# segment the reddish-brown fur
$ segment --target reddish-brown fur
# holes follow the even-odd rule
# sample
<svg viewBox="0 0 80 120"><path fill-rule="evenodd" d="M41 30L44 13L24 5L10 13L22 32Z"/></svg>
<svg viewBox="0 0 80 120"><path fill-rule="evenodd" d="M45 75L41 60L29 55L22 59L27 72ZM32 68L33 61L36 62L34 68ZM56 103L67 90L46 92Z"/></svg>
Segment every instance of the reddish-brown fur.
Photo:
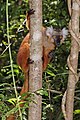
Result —
<svg viewBox="0 0 80 120"><path fill-rule="evenodd" d="M23 40L20 46L17 56L17 62L18 64L21 68L24 73L25 77L26 81L25 79L21 92L21 94L28 91L28 80L26 78L28 78L27 74L28 76L29 64L28 60L30 56L29 53L30 55L30 47L29 43L30 37L30 35L29 32ZM50 41L51 37L50 39L46 37L48 36L45 36L45 32L46 30L44 27L43 29L43 72L45 70L48 64L49 63L51 58L48 56L50 52L50 51L55 49L55 44L52 44Z"/></svg>

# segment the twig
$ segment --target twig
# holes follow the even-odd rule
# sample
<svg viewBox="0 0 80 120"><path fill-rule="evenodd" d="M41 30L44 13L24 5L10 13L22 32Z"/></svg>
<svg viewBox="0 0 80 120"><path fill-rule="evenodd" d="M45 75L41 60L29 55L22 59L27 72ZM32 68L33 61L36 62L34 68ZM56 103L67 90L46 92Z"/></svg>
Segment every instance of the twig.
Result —
<svg viewBox="0 0 80 120"><path fill-rule="evenodd" d="M46 90L53 93L62 94L62 93L63 92L54 90L48 89Z"/></svg>

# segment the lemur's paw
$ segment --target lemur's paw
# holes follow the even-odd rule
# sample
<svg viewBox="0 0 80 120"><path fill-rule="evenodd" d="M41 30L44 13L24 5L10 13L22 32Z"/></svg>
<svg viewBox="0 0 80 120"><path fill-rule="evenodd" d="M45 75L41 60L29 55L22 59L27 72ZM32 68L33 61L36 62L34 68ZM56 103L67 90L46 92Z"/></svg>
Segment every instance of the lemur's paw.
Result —
<svg viewBox="0 0 80 120"><path fill-rule="evenodd" d="M28 64L33 64L34 61L32 59L28 58Z"/></svg>
<svg viewBox="0 0 80 120"><path fill-rule="evenodd" d="M30 15L34 14L35 10L31 9L28 11L29 16Z"/></svg>

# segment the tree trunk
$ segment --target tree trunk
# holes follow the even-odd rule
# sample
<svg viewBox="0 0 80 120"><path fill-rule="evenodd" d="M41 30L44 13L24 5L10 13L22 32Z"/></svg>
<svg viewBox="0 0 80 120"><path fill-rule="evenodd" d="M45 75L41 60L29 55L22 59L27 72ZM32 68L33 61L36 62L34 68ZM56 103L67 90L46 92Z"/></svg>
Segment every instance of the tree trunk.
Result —
<svg viewBox="0 0 80 120"><path fill-rule="evenodd" d="M30 58L33 62L34 63L30 64L29 81L29 91L32 93L34 93L34 95L35 96L31 97L32 101L33 101L35 102L31 102L29 105L29 110L28 119L31 120L41 120L41 108L42 98L41 96L36 94L36 91L42 88L42 0L29 0L30 9L31 9L35 10L34 14L30 16L30 46L31 44L30 49Z"/></svg>
<svg viewBox="0 0 80 120"><path fill-rule="evenodd" d="M79 46L78 42L80 41L77 42L74 36L71 36L71 50L69 60L70 65L69 68L69 75L68 79L67 92L66 107L66 114L67 120L73 120L73 112L74 102L74 98L75 86L77 81L76 77L77 79L77 72L78 60ZM73 32L74 32L76 37L79 35L79 6L76 1L77 0L72 0L72 9L71 24L71 28ZM72 69L74 70L71 70Z"/></svg>

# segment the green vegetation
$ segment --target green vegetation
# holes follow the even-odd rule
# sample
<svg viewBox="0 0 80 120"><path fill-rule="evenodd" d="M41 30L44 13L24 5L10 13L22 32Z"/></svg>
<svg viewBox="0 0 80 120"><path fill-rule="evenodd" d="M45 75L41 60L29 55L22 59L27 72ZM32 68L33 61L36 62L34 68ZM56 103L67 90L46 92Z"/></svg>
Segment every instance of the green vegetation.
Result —
<svg viewBox="0 0 80 120"><path fill-rule="evenodd" d="M55 53L54 58L48 66L46 71L43 74L43 89L40 91L39 91L43 98L42 103L43 103L42 110L42 120L63 120L63 117L61 109L61 102L63 94L66 89L67 84L68 74L67 58L69 54L70 46L70 37L68 37L63 44L56 49ZM12 106L15 106L16 101L14 89L14 84L12 78L12 74L10 62L9 53L9 47L7 37L7 31L6 12L6 0L1 0L0 3L0 50L0 117L1 115L0 119L5 120L5 116L7 113L7 115L11 113L17 112L18 108L18 105L12 109ZM25 19L26 11L30 10L29 9L28 0L23 0L21 5L19 5L19 0L9 0L9 5L8 3L9 11L9 35L12 58L14 73L15 80L18 93L19 93L23 82L24 78L22 71L19 68L16 62L16 56L21 42L24 37L27 33L28 32L25 26L21 28L24 29L24 30L18 33L17 34L17 30ZM68 11L67 8L67 4L65 0L43 0L43 25L48 27L48 26L52 25L55 28L59 28L68 27L69 17ZM79 120L80 116L80 98L79 100L75 99L75 104L74 109L75 107L74 116L74 120ZM24 112L26 108L28 108L28 104L30 100L30 98L27 98L27 102L26 102L24 107L22 110L23 116L23 120L28 116ZM80 84L78 84L76 88L76 95L78 96L80 95L79 90Z"/></svg>

